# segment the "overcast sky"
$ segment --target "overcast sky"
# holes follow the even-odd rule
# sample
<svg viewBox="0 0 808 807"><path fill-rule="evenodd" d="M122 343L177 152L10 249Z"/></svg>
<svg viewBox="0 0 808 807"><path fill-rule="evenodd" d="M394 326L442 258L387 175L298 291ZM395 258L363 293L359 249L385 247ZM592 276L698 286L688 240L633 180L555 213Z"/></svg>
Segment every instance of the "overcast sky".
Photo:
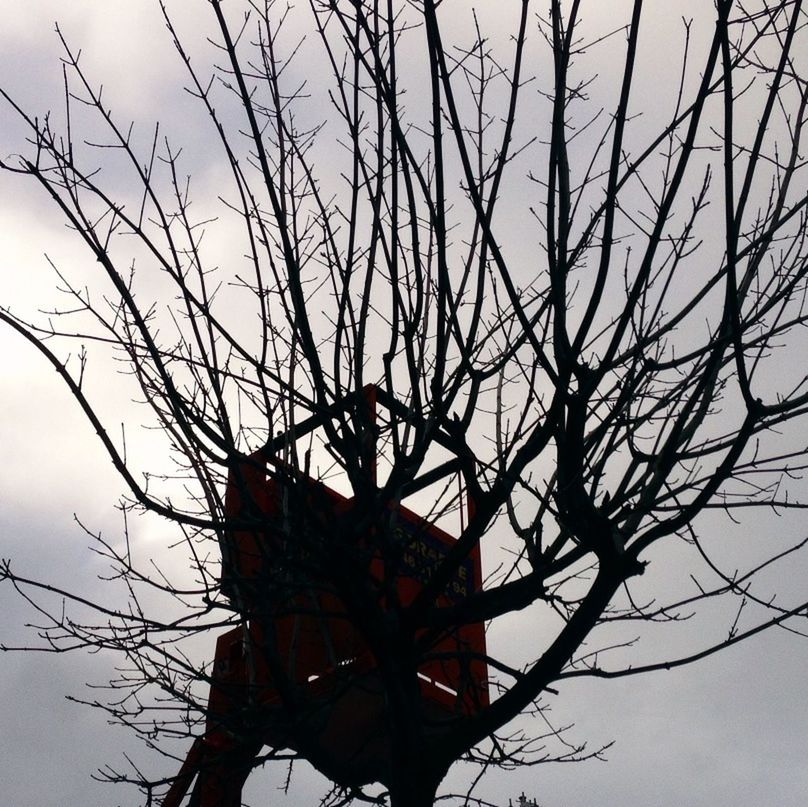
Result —
<svg viewBox="0 0 808 807"><path fill-rule="evenodd" d="M808 642L778 630L686 669L606 683L583 681L565 684L553 703L556 722L578 724L570 739L587 740L592 748L614 741L606 762L542 766L486 776L475 794L504 806L523 791L545 807L663 807L743 805L750 807L803 807L808 791L808 707L804 693ZM12 559L17 572L91 592L103 567L88 549L89 540L74 520L74 514L93 529L115 534L121 527L115 504L122 487L77 408L41 359L18 338L0 330L0 557ZM1 0L0 5L0 82L36 115L60 106L61 74L55 20L84 56L122 119L167 120L173 137L185 137L201 162L202 186L218 169L205 163L205 140L194 128L195 119L182 92L178 64L152 0ZM81 653L66 655L0 653L0 800L13 807L126 806L139 804L133 793L92 782L92 772L106 764L121 766L126 752L146 771L169 775L173 767L153 757L120 729L107 726L104 715L66 701L65 696L94 697L83 688L86 682L101 684L109 677L110 659ZM34 188L0 175L0 299L20 311L46 306L53 296L44 252L67 264L84 259L68 233ZM324 782L301 765L289 796L278 792L286 773L280 767L252 777L246 796L251 804L316 804ZM11 645L31 641L33 634L22 627L37 615L6 586L0 586L0 643ZM186 0L171 7L184 10L183 25L193 49L203 51L207 9L203 0ZM0 147L6 157L18 129L2 108ZM450 774L443 791L463 791L471 776L462 766ZM143 547L157 546L164 537L157 526L143 526L137 533ZM653 26L654 10L666 1L650 2L649 24ZM114 381L101 379L114 402Z"/></svg>

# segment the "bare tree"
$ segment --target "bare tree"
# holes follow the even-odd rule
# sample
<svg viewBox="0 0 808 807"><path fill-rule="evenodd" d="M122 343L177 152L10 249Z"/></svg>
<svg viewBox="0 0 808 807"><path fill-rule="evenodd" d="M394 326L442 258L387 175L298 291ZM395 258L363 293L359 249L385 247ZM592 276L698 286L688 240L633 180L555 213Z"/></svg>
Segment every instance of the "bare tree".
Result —
<svg viewBox="0 0 808 807"><path fill-rule="evenodd" d="M218 218L195 213L179 150L155 128L145 148L133 128L118 121L65 40L65 117L35 117L3 91L5 106L29 127L25 153L0 162L6 173L40 184L95 260L90 274L54 268L68 301L60 316L36 320L0 308L0 319L37 348L69 387L129 488L126 511L151 511L177 527L177 551L192 561L193 579L134 563L127 544L99 543L130 593L124 610L18 575L7 562L2 576L51 615L42 635L50 647L104 647L123 654L128 670L102 707L164 752L174 738L226 736L224 746L205 746L175 781L174 791L227 774L237 790L255 764L305 757L336 784L336 798L369 798L401 807L429 805L448 769L461 758L501 767L594 754L550 731L540 742L508 727L565 678L626 676L692 662L778 624L798 631L808 603L777 600L758 586L758 574L789 562L806 540L773 547L761 540L751 565L726 571L710 552L732 547L700 536L708 510L736 517L806 506L795 481L804 467L808 380L800 360L806 322L806 173L801 152L808 94L806 14L800 1L716 2L710 24L684 20L675 37L680 73L673 77L644 44L652 37L640 0L607 30L586 3L514 4L514 26L503 39L470 9L433 1L313 0L296 10L270 0L228 4L208 0L218 30L216 67L197 66L163 3L166 25L229 173ZM132 377L164 438L175 470L137 469L83 384L85 361L107 350ZM652 623L679 621L718 597L735 603L725 633L683 655L638 661L627 648ZM490 641L515 611L530 607L537 618L514 661ZM690 556L691 587L663 585L650 573L672 543ZM230 636L238 675L206 665L197 636ZM294 669L303 640L291 635L317 624L331 655ZM106 615L88 625L48 607L53 592ZM456 536L421 562L411 556L438 524ZM151 802L171 781L136 772L109 776L137 783ZM593 76L586 59L596 49L608 49L613 75ZM216 231L229 241L227 265L218 267L207 242ZM159 595L174 599L170 620L150 605ZM423 521L414 520L400 502L415 493ZM483 556L485 584L474 581L477 553ZM65 360L72 341L92 349ZM312 36L299 39L300 15Z"/></svg>

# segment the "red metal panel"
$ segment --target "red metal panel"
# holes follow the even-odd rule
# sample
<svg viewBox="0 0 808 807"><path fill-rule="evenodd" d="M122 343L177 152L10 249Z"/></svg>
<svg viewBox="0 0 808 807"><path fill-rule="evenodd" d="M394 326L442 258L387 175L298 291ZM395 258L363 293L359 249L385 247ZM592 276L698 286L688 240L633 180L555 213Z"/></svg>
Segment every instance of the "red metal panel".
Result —
<svg viewBox="0 0 808 807"><path fill-rule="evenodd" d="M452 629L433 639L424 661L419 668L423 695L452 709L472 713L488 703L487 670L485 662L485 633L483 623L472 623ZM430 578L433 571L443 561L456 539L436 525L431 524L409 509L401 505L397 508L395 532L404 548L397 586L398 599L405 605L413 601ZM481 589L482 583L479 547L475 546L466 560L462 562L444 592L435 599L437 607L446 607L460 602L472 593Z"/></svg>
<svg viewBox="0 0 808 807"><path fill-rule="evenodd" d="M294 683L305 684L313 676L322 676L330 670L366 651L364 644L348 618L344 602L331 591L311 579L301 588L298 580L294 591L277 595L274 602L271 629L275 656L285 662L285 672ZM255 583L261 583L262 571L268 570L283 557L283 542L289 539L282 526L284 484L274 478L266 479L266 471L255 473L257 456L231 473L226 496L227 515L233 518L242 518L242 498L248 498L252 506L260 509L261 519L254 530L237 530L229 536L230 561L223 565L223 587L226 591L236 585L248 612L258 607ZM323 499L335 514L350 506L350 501L313 480L300 480L310 491L306 497L306 506L323 508ZM245 496L239 495L238 487L245 487Z"/></svg>
<svg viewBox="0 0 808 807"><path fill-rule="evenodd" d="M348 618L346 606L334 592L314 581L307 581L303 590L276 599L271 627L275 657L284 661L287 677L297 684L308 684L311 678L323 686L331 670L366 656L369 650ZM282 527L284 484L279 477L266 478L265 464L255 454L231 472L226 493L226 513L233 518L256 518L256 529L234 531L230 536L229 559L223 562L223 590L237 583L248 610L254 606L255 583L261 584L262 571L278 560L283 542L290 539ZM434 638L419 669L423 696L453 711L472 713L488 703L484 625L479 623L460 626ZM457 539L400 504L393 513L392 529L402 550L396 567L387 569L395 575L398 600L405 606L415 598ZM479 550L476 546L449 582L446 591L437 598L437 606L450 606L482 587ZM301 477L295 486L297 495L302 488L307 506L336 513L348 511L353 502L313 480ZM382 559L376 554L370 561L369 573L381 582L386 572ZM329 513L322 513L324 531L329 520ZM364 540L373 542L372 534Z"/></svg>

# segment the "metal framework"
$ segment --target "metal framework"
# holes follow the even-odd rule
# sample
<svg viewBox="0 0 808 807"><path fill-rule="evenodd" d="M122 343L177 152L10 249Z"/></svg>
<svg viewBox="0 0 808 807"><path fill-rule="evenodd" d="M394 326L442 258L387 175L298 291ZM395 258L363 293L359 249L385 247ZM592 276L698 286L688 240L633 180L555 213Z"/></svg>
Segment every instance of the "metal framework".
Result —
<svg viewBox="0 0 808 807"><path fill-rule="evenodd" d="M340 517L351 519L354 502L276 458L279 451L353 406L362 406L375 431L370 449L372 478L376 481L375 411L379 402L399 418L411 417L407 409L373 385L297 425L294 432L276 436L261 450L236 462L228 475L225 503L226 519L238 527L227 533L222 545L222 588L245 623L217 637L204 735L196 739L162 806L178 807L196 779L188 807L239 807L243 784L263 746L301 750L303 736L355 785L371 781L370 774L391 750L384 729L385 690L372 653L354 620L345 596L319 567L312 547L323 546ZM415 599L457 539L402 505L387 507L382 524L370 524L356 540L356 554L365 563L370 581L393 581L396 606L405 608ZM419 634L429 647L417 669L423 711L438 721L471 714L488 704L484 624L474 622L434 635ZM454 605L482 586L478 546L458 566L446 589L435 599L438 605ZM406 496L459 471L460 458L455 457L417 477L405 490ZM290 727L286 697L305 704ZM376 533L383 531L386 544L396 547L394 563L380 548ZM453 442L444 434L437 441L451 451ZM467 496L468 516L473 512L474 502Z"/></svg>

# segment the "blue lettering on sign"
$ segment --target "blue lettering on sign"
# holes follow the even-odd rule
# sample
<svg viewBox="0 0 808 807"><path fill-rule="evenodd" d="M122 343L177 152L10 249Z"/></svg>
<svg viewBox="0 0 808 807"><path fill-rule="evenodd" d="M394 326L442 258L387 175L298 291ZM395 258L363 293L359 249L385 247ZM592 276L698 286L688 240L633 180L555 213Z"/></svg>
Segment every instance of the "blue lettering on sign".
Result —
<svg viewBox="0 0 808 807"><path fill-rule="evenodd" d="M400 517L393 523L392 534L402 549L400 573L413 578L423 584L427 583L433 572L449 553L450 545L428 531L423 523L418 524ZM450 599L456 602L468 596L473 579L473 563L468 557L456 570L444 593Z"/></svg>

